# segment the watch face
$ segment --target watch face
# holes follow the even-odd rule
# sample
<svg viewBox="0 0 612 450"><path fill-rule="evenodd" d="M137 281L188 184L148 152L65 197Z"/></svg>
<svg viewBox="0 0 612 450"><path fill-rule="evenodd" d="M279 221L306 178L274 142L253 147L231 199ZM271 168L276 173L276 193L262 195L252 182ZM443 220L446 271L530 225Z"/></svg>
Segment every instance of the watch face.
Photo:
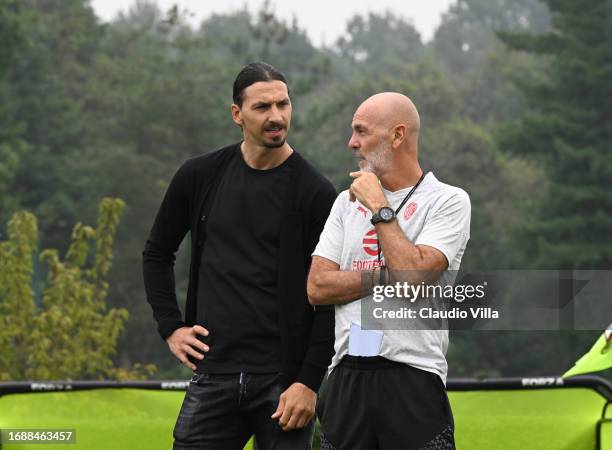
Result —
<svg viewBox="0 0 612 450"><path fill-rule="evenodd" d="M384 207L380 209L379 214L381 218L385 221L388 221L394 218L394 211L390 208L386 207Z"/></svg>

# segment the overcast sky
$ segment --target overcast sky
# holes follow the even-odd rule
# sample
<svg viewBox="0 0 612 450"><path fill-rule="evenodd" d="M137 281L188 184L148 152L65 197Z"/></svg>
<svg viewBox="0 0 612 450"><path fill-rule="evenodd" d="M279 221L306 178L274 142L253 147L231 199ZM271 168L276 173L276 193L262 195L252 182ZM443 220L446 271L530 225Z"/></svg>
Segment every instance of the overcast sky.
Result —
<svg viewBox="0 0 612 450"><path fill-rule="evenodd" d="M386 9L393 14L412 22L421 34L424 40L430 39L438 24L442 14L454 0L429 0L425 1L409 0L290 0L277 0L272 2L274 9L280 17L290 20L295 15L301 28L305 28L313 42L319 45L323 43L330 44L343 34L348 19L356 14L366 14L371 11L383 13ZM193 23L197 24L212 13L225 13L240 9L246 4L251 13L258 10L265 0L226 0L215 2L208 0L157 0L157 4L165 11L175 4L193 13ZM107 21L112 19L119 11L129 9L135 0L91 0L92 5L98 16Z"/></svg>

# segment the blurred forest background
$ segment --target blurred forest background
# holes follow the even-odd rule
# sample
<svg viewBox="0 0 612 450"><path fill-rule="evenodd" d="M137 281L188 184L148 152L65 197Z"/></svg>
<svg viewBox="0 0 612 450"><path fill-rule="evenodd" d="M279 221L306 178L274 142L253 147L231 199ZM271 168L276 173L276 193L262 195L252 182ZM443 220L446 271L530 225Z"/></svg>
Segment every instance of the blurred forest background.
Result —
<svg viewBox="0 0 612 450"><path fill-rule="evenodd" d="M39 247L67 252L74 224L96 222L99 201L106 196L122 198L126 205L115 237L113 266L108 276L108 305L129 311L114 363L127 369L138 363L157 365L156 378L183 378L190 372L177 364L158 335L142 286L141 251L165 189L174 171L186 159L240 140L241 134L230 118L231 86L236 74L247 61L266 60L288 75L294 111L289 142L333 181L339 191L348 186L354 161L347 147L353 110L368 96L379 91L401 91L412 98L421 112L422 128L420 151L423 166L444 181L464 188L472 196L472 233L462 268L480 270L515 268L611 269L612 263L612 1L608 0L457 0L444 15L431 41L424 42L414 26L391 13L353 17L346 25L346 36L325 48L314 46L296 18L290 23L280 20L269 3L256 13L245 10L211 17L194 28L180 9L160 10L153 2L141 1L110 23L101 23L86 0L0 0L0 240L7 238L6 224L14 213L25 208L38 217ZM599 332L452 332L449 354L449 377L482 376L561 375L599 336ZM183 243L176 267L178 297L185 299L188 244ZM47 268L35 259L33 290L38 303Z"/></svg>

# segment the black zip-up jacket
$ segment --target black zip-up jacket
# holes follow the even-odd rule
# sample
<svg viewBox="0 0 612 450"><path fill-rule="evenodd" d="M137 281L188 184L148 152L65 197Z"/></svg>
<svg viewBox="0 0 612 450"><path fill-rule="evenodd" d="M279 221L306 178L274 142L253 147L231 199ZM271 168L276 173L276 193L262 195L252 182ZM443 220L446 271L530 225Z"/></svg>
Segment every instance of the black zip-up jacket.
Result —
<svg viewBox="0 0 612 450"><path fill-rule="evenodd" d="M286 162L293 166L294 172L280 230L278 265L279 324L281 332L283 378L285 386L299 381L317 392L334 351L334 307L312 307L308 302L306 291L306 280L312 254L336 196L334 187L296 152L295 156ZM151 306L161 337L166 340L177 328L196 325L197 291L199 260L206 237L204 225L211 212L212 201L228 161L240 154L238 143L205 155L190 159L181 166L170 183L155 220L143 253L143 273L147 299ZM191 238L191 261L184 321L177 303L174 275L175 252L189 230Z"/></svg>

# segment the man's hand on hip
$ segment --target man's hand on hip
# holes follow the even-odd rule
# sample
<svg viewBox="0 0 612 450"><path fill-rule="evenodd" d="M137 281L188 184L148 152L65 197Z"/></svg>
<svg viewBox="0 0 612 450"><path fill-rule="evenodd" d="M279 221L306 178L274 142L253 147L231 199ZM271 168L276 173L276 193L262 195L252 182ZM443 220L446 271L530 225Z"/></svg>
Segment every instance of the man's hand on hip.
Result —
<svg viewBox="0 0 612 450"><path fill-rule="evenodd" d="M303 384L298 382L294 383L280 395L279 402L277 409L271 417L273 419L278 419L280 425L284 431L288 431L301 428L307 425L314 415L317 396L315 392Z"/></svg>
<svg viewBox="0 0 612 450"><path fill-rule="evenodd" d="M203 352L209 351L209 347L201 341L197 339L197 335L208 336L210 331L199 325L196 325L192 327L182 327L175 330L166 340L171 352L179 359L182 364L188 367L192 370L196 370L196 366L188 359L187 355L190 355L200 360L204 359L204 355L196 350L197 349Z"/></svg>

